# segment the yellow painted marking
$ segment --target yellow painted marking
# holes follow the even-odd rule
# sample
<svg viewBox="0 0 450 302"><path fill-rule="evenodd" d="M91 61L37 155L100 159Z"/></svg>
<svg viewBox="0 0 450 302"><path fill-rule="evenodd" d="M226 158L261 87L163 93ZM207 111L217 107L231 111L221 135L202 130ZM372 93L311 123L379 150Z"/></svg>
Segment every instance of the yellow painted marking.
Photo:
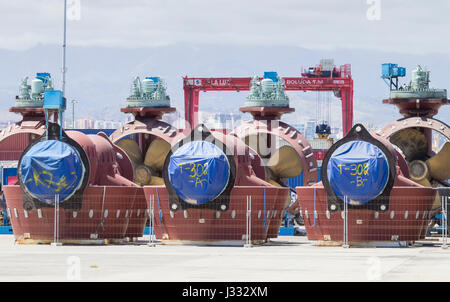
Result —
<svg viewBox="0 0 450 302"><path fill-rule="evenodd" d="M66 176L61 177L58 181L53 181L53 173L45 170L41 171L37 171L33 169L32 177L31 177L25 181L25 185L26 184L33 181L36 187L43 186L48 188L53 187L55 192L59 192L70 189L70 188L74 187L77 182L76 172L69 173L74 177L73 181L69 184L67 183Z"/></svg>
<svg viewBox="0 0 450 302"><path fill-rule="evenodd" d="M194 183L194 184L196 188L200 185L203 189L203 183L207 181L208 170L209 166L208 163L203 164L199 163L198 164L194 163L189 163L189 168L186 170L190 171L188 176L193 179L187 182ZM177 165L180 167L180 174L182 174L183 169L183 165L188 164L186 163L182 163Z"/></svg>
<svg viewBox="0 0 450 302"><path fill-rule="evenodd" d="M343 174L343 170L346 171L350 171L350 176L355 176L355 180L350 181L351 184L355 184L357 188L362 187L366 184L364 183L368 181L368 179L363 177L364 176L369 176L369 164L370 163L366 162L362 164L349 164L351 165L341 164L337 165L341 176Z"/></svg>

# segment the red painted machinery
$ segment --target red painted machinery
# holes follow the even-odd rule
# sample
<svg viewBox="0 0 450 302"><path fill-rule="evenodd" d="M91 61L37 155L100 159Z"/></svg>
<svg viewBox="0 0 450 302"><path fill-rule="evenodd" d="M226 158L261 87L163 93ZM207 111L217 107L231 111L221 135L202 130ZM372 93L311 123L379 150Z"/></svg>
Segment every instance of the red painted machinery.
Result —
<svg viewBox="0 0 450 302"><path fill-rule="evenodd" d="M296 188L303 218L309 240L317 241L321 244L344 244L357 245L389 243L396 245L419 240L424 238L430 217L435 193L433 189L424 187L408 179L409 174L405 159L392 147L390 143L374 134L370 135L362 125L356 124L348 135L333 145L328 151L323 161L322 176L323 181L311 187L300 187Z"/></svg>
<svg viewBox="0 0 450 302"><path fill-rule="evenodd" d="M3 144L10 142L15 143L23 141L22 150L16 149L10 144L3 148L13 151L8 160L17 160L17 183L3 186L6 201L6 205L16 240L20 243L48 243L56 240L65 243L100 243L110 240L123 240L129 237L141 237L144 231L146 219L146 205L142 189L132 182L133 176L132 164L126 153L110 141L103 132L96 135L88 135L75 131L63 131L55 121L65 108L65 101L60 91L50 89L51 85L46 85L47 89L43 89L41 80L37 79L32 82L32 98L30 98L25 79L21 88L21 92L16 101L16 105L10 111L23 113L24 120L15 126L2 131ZM29 141L20 140L25 136Z"/></svg>
<svg viewBox="0 0 450 302"><path fill-rule="evenodd" d="M342 99L342 115L343 131L345 135L351 128L353 124L353 80L351 76L351 68L349 63L345 65L340 66L337 73L325 76L310 77L302 74L302 77L283 77L286 91L333 91L336 96ZM199 96L201 91L245 91L250 90L252 78L236 78L232 77L224 78L198 78L185 76L184 81L185 115L186 125L186 129L191 129L196 126L198 122Z"/></svg>
<svg viewBox="0 0 450 302"><path fill-rule="evenodd" d="M20 243L46 243L54 241L55 231L54 218L59 217L57 240L64 243L96 243L108 240L142 236L146 219L146 205L141 188L132 183L132 165L125 152L111 143L105 134L88 135L75 131L63 132L63 139L58 139L54 133L59 133L59 125L50 124L48 138L44 135L31 143L25 150L19 162L18 169L19 185L8 185L4 187L6 200L15 238ZM70 181L73 170L62 171L63 161L74 167L82 167L82 172ZM34 163L44 159L50 167L53 163L60 173L51 170L44 165L29 166L24 160ZM59 144L55 148L51 149L49 144ZM59 210L55 213L55 203L58 203ZM60 152L47 152L50 150L62 150ZM71 195L63 195L67 191L71 191ZM26 173L31 169L30 179ZM35 192L46 192L39 195ZM69 155L66 150L72 150Z"/></svg>
<svg viewBox="0 0 450 302"><path fill-rule="evenodd" d="M156 237L166 241L195 242L206 244L242 244L246 239L252 243L262 243L278 235L286 201L288 197L289 189L276 187L264 181L265 171L261 167L262 158L237 137L219 132L211 132L203 125L197 125L188 136L174 145L165 160L163 176L166 186L143 186L151 213L156 213L153 218Z"/></svg>
<svg viewBox="0 0 450 302"><path fill-rule="evenodd" d="M382 101L386 104L396 104L404 118L390 124L376 133L369 134L362 125L356 125L347 136L331 147L324 159L322 173L323 182L311 187L298 187L297 191L309 239L324 242L344 242L352 244L378 242L382 241L396 244L400 242L413 242L424 238L435 214L441 212L441 199L434 188L438 187L440 192L448 192L450 173L450 134L449 126L433 117L441 106L447 104L446 90L429 89L429 72L419 67L413 71L412 80L409 85L398 87L398 76L404 73L404 68L400 68L395 64L383 64L383 78L390 79L391 94L389 99ZM432 152L432 130L448 139L439 152ZM366 192L368 196L353 198L358 191ZM377 163L381 158L386 159L384 164ZM389 173L386 172L383 166L389 167ZM374 168L369 174L369 167ZM364 149L357 148L364 145Z"/></svg>

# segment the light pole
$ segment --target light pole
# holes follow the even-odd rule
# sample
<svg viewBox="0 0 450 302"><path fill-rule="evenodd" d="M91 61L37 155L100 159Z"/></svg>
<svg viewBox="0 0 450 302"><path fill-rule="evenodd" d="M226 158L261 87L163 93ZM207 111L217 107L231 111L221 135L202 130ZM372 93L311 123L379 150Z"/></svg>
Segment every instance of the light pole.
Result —
<svg viewBox="0 0 450 302"><path fill-rule="evenodd" d="M63 39L63 43L62 48L63 46L62 71L62 91L63 97L65 97L65 93L66 75L66 34L67 6L67 0L64 0L64 24Z"/></svg>
<svg viewBox="0 0 450 302"><path fill-rule="evenodd" d="M72 129L75 129L75 103L79 103L78 102L77 100L71 100L72 106Z"/></svg>

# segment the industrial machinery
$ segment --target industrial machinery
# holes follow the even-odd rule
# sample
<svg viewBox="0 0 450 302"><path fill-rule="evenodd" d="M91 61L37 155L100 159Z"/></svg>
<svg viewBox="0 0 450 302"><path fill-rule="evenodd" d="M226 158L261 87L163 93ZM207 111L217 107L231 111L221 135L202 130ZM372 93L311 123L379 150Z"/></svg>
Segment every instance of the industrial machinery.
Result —
<svg viewBox="0 0 450 302"><path fill-rule="evenodd" d="M432 186L448 187L450 154L447 141L436 155L431 149L432 129L449 139L450 131L446 124L433 118L441 106L447 104L446 90L429 89L429 72L419 67L414 71L410 85L398 86L398 77L404 76L406 69L395 64L382 64L382 77L389 80L391 98L382 102L386 104L396 104L404 118L392 123L376 133L369 134L362 125L356 125L346 137L333 145L324 158L322 172L322 182L312 187L298 187L297 191L309 239L324 242L348 242L352 244L380 242L411 242L424 238L430 221L434 215L440 211L440 198Z"/></svg>
<svg viewBox="0 0 450 302"><path fill-rule="evenodd" d="M173 126L161 120L162 116L166 113L174 112L176 108L170 107L170 98L166 92L166 87L162 78L158 77L146 77L141 81L139 77L135 77L132 84L130 96L126 100L126 106L121 109L121 112L134 114L134 120L125 124L110 135L110 140L125 151L132 164L132 173L131 178L135 184L140 186L153 185L165 185L162 177L164 160L169 152L173 143L185 136ZM143 216L145 225L147 222L148 214ZM141 198L145 198L142 192ZM131 237L128 233L127 237Z"/></svg>
<svg viewBox="0 0 450 302"><path fill-rule="evenodd" d="M43 102L44 92L53 90L51 82L51 75L48 73L37 73L36 77L31 81L31 85L28 84L28 76L23 79L19 89L19 93L16 97L14 106L9 109L10 112L18 113L22 115L22 120L4 129L0 129L0 170L1 174L0 185L0 195L2 195L2 186L9 184L16 184L17 180L17 163L23 151L30 142L42 135L45 131L45 118L43 106Z"/></svg>
<svg viewBox="0 0 450 302"><path fill-rule="evenodd" d="M322 76L322 72L319 77L311 77L304 74L299 77L283 77L286 92L287 91L332 91L336 97L340 98L342 102L342 119L343 131L345 135L352 127L353 123L353 80L351 76L351 67L349 63L335 68L332 62L328 62L327 66L331 64L338 73L333 72L333 76ZM195 78L185 76L184 81L185 112L186 128L193 129L198 123L199 97L201 91L245 91L250 90L251 86L252 78L236 78L232 77L224 78ZM263 80L263 77L258 80Z"/></svg>
<svg viewBox="0 0 450 302"><path fill-rule="evenodd" d="M395 104L404 118L391 123L381 130L377 134L391 142L403 155L408 163L411 180L427 187L449 187L450 171L450 128L446 123L434 118L441 106L449 104L446 89L434 89L429 87L430 77L430 72L420 66L412 71L412 79L408 85L399 86L398 83L390 85L390 98L383 100L383 104ZM382 78L390 78L405 75L404 68L388 63L382 65ZM438 133L443 136L446 140L439 152L433 152L432 147L433 136ZM433 206L434 213L440 213L441 201L438 193ZM397 69L403 69L399 73ZM391 79L391 84L395 81Z"/></svg>
<svg viewBox="0 0 450 302"><path fill-rule="evenodd" d="M294 108L288 108L288 99L283 91L332 91L334 95L342 100L342 120L344 133L348 132L353 123L353 83L350 64L335 67L332 60L324 60L324 70L333 70L329 74L323 73L323 77L319 75L312 77L304 74L300 77L284 77L280 82L276 72L265 72L264 77L244 78L184 78L186 128L194 127L197 123L200 91L237 91L250 90L251 92L246 101L247 109L240 110L257 116L254 121L244 127L240 127L233 132L251 129L254 133L247 138L247 140L265 136L269 137L268 142L272 153L276 158L279 154L272 149L277 146L271 142L288 141L287 145L293 146L295 151L287 146L280 149L282 153L289 152L293 158L302 158L300 162L307 157L301 168L292 168L291 175L297 176L292 178L270 176L278 179L272 180L272 184L283 185L310 185L317 182L319 169L315 157L321 161L326 151L333 141L329 137L317 139L318 143L315 149L301 134L291 126L278 120L283 113L292 112ZM299 209L298 205L289 209L297 218ZM263 108L260 113L251 111L251 107L258 108ZM265 154L263 160L268 161L271 155ZM258 139L252 144L259 144ZM237 135L244 135L243 131ZM264 139L260 143L264 146ZM299 177L297 171L302 172ZM294 200L296 200L295 193L293 195Z"/></svg>
<svg viewBox="0 0 450 302"><path fill-rule="evenodd" d="M262 243L278 234L289 189L273 186L264 180L265 172L261 167L262 158L236 136L217 131L211 132L205 125L201 124L196 126L188 136L174 145L165 159L163 177L166 186L144 186L144 192L150 206L159 215L155 215L154 224L156 237L167 241L198 242L204 244L212 244L241 245L245 239L252 243Z"/></svg>
<svg viewBox="0 0 450 302"><path fill-rule="evenodd" d="M340 77L341 73L346 67L345 65L344 65L340 67L339 68L334 65L334 60L332 59L320 59L320 64L315 66L316 67L310 67L305 70L302 72L302 76L309 77L320 77L324 78L327 77L336 77L336 78Z"/></svg>
<svg viewBox="0 0 450 302"><path fill-rule="evenodd" d="M253 121L244 123L233 131L233 134L242 139L247 145L258 153L262 160L262 167L265 171L265 180L273 185L282 187L286 185L287 178L298 177L303 171L303 184L307 185L311 185L316 182L318 172L316 160L309 143L303 135L295 128L285 123L280 121L282 114L292 112L296 109L289 107L289 99L285 92L285 86L284 79L280 78L276 73L266 73L261 81L258 76L254 77L251 83L250 93L240 111L251 113L253 117ZM290 199L288 199L286 207L289 205ZM269 78L269 74L273 79Z"/></svg>
<svg viewBox="0 0 450 302"><path fill-rule="evenodd" d="M47 73L37 73L37 76L31 81L31 85L28 85L28 77L24 78L20 86L19 93L16 97L14 106L9 109L10 112L18 113L22 115L22 120L13 125L9 126L5 129L0 130L0 163L5 168L16 168L18 159L25 148L30 142L45 132L45 119L43 105L44 92L53 90L51 83L51 76Z"/></svg>
<svg viewBox="0 0 450 302"><path fill-rule="evenodd" d="M240 108L240 112L249 112L253 117L252 121L244 123L232 133L242 139L247 145L258 153L262 160L262 168L266 174L259 177L265 177L266 181L275 186L289 188L288 183L289 179L301 177L302 185L311 185L317 182L318 174L317 162L310 144L306 138L293 126L280 121L282 114L292 112L296 109L289 107L289 99L285 92L285 81L274 72L266 72L262 81L256 75L251 83L250 93L246 99L244 106ZM290 194L283 205L287 212L283 219L288 221L284 224L292 224L292 219L299 217L299 207L295 204L296 198L295 193L292 188ZM292 233L294 229L292 225Z"/></svg>
<svg viewBox="0 0 450 302"><path fill-rule="evenodd" d="M436 192L431 188L424 187L408 179L409 174L405 159L392 146L389 142L374 134L370 134L361 124L357 124L352 129L349 134L331 147L324 158L322 172L322 182L310 187L296 187L302 213L305 223L308 239L317 241L321 244L348 244L353 245L376 244L387 244L392 241L395 245L401 245L423 239L427 226Z"/></svg>
<svg viewBox="0 0 450 302"><path fill-rule="evenodd" d="M297 154L307 142L298 143L302 138L300 133L277 121L282 113L294 111L289 106L289 100L284 92L284 82L274 73L269 73L260 81L258 77L254 77L244 111L252 108L257 111L254 116L263 116L258 122L262 124L254 134L269 137L275 147L275 141L281 142L286 140L295 146L279 146L265 154L267 144L260 149L248 147L254 141L247 136L238 136L245 133L236 130L229 134L218 131L211 131L204 125L198 125L183 139L173 145L165 160L163 172L165 187L144 186L144 191L150 205L152 199L160 214L155 220L155 231L157 238L173 241L178 240L191 242L241 244L249 227L251 235L251 243L261 243L277 236L289 197L289 189L283 185L283 178L300 174L304 166L308 166L310 160ZM292 172L286 166L286 161L280 163L277 157L288 157L296 162ZM273 129L268 121L276 122L278 126ZM249 218L253 221L250 226L246 225ZM259 129L264 124L266 129ZM247 210L251 210L251 214L247 214Z"/></svg>
<svg viewBox="0 0 450 302"><path fill-rule="evenodd" d="M56 240L63 243L93 243L116 239L121 240L127 236L134 237L142 236L146 219L146 205L141 188L131 182L133 174L131 161L123 150L111 143L105 134L87 135L77 131L65 131L61 128L62 114L65 108L65 101L60 90L53 90L44 92L43 109L46 116L44 133L29 144L21 155L18 165L18 184L4 186L7 207L16 240L20 243L48 243ZM60 124L56 123L59 116Z"/></svg>
<svg viewBox="0 0 450 302"><path fill-rule="evenodd" d="M17 163L23 151L28 144L45 132L45 120L43 106L43 98L45 90L52 90L51 77L50 73L37 73L36 77L31 81L31 85L28 84L28 76L23 79L19 89L19 93L16 97L14 106L9 109L10 112L18 113L22 115L22 120L0 131L0 195L3 200L3 186L9 184L13 184L17 183ZM10 221L5 209L3 213L3 225ZM3 201L0 202L4 206Z"/></svg>
<svg viewBox="0 0 450 302"><path fill-rule="evenodd" d="M316 108L316 117L315 134L313 138L310 138L310 143L318 163L319 171L321 168L323 159L325 154L330 147L333 143L333 139L331 136L331 128L330 124L331 118L331 97L330 92L326 91L317 91Z"/></svg>
<svg viewBox="0 0 450 302"><path fill-rule="evenodd" d="M141 82L138 76L133 81L131 89L131 94L126 100L126 106L120 110L125 113L130 113L134 115L135 119L113 132L110 137L112 141L124 150L132 161L134 174L134 182L139 185L163 185L162 173L164 160L170 149L172 144L184 137L180 131L171 125L161 120L163 114L176 111L174 107L170 107L170 99L166 92L166 88L163 80L159 77L147 77Z"/></svg>
<svg viewBox="0 0 450 302"><path fill-rule="evenodd" d="M31 81L31 85L28 85L28 77L25 77L22 81L20 88L19 94L16 99L15 107L20 108L37 108L43 106L44 92L47 90L53 90L51 76L49 73L37 73L35 78Z"/></svg>

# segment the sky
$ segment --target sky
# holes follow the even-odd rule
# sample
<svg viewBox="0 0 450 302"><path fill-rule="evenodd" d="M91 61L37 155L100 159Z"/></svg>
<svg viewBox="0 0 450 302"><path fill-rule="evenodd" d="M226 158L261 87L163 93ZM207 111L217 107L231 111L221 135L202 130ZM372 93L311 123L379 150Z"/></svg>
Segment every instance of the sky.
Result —
<svg viewBox="0 0 450 302"><path fill-rule="evenodd" d="M355 84L355 120L376 121L383 124L400 117L393 106L381 105L381 99L387 95L386 86L379 77L381 63L389 61L407 66L408 77L415 64L426 64L432 71L432 88L450 88L447 75L450 64L448 31L450 33L450 1L442 0L425 1L421 0L276 0L127 0L68 0L68 13L77 21L67 21L68 61L67 90L70 97L80 99L79 111L81 115L100 115L112 101L124 103L133 76L163 75L174 104L183 111L181 76L253 76L267 70L279 71L281 75L292 76L298 75L301 66L313 66L323 57L334 57L337 64L351 63ZM61 51L63 20L63 0L0 0L0 66L4 71L0 76L0 92L2 116L17 92L21 77L43 71L50 71L55 78L56 88L60 87ZM290 120L315 116L311 102L315 97L292 94L291 99L304 108L291 116ZM237 96L209 93L201 97L203 101L222 103ZM441 109L440 119L447 122L450 118L449 109ZM386 114L376 115L369 109L382 110ZM332 110L339 112L339 104L334 102ZM110 111L120 116L118 108L113 107Z"/></svg>
<svg viewBox="0 0 450 302"><path fill-rule="evenodd" d="M338 48L379 50L418 54L444 52L450 48L450 40L446 36L450 28L450 1L444 0L425 1L421 0L316 0L312 1L298 0L230 0L224 1L210 0L80 0L79 20L70 22L68 30L70 44L77 46L136 47L154 47L182 42L197 43L252 45L278 45L293 46L311 49L333 49ZM62 30L62 0L0 0L0 48L6 49L23 50L41 44L57 44L61 42ZM77 7L72 4L74 0L68 0L70 12Z"/></svg>

